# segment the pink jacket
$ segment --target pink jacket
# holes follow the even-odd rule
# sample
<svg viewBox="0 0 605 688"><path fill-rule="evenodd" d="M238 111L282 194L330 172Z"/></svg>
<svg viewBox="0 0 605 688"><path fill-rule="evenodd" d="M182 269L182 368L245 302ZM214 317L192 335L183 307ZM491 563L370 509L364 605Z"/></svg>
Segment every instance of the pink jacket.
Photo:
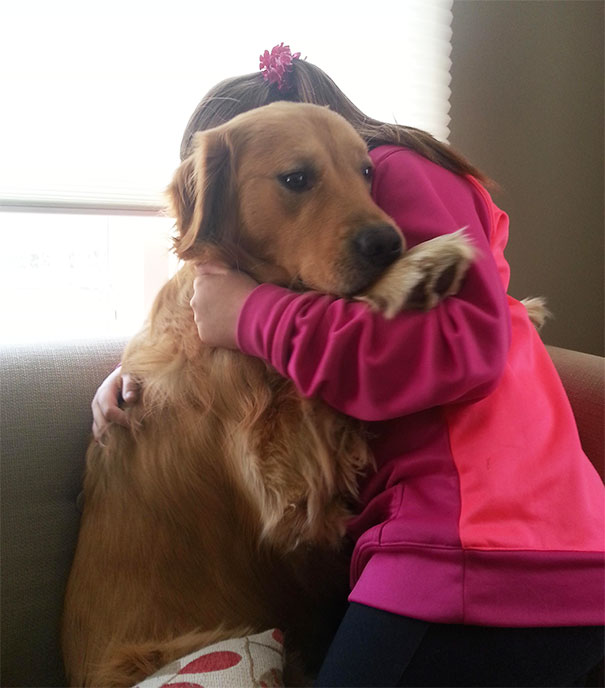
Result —
<svg viewBox="0 0 605 688"><path fill-rule="evenodd" d="M264 359L294 382L302 395L317 395L343 413L368 421L378 469L362 485L360 512L349 529L356 542L351 569L352 601L433 622L525 627L603 624L604 620L604 493L602 481L582 451L570 406L551 360L521 304L507 295L509 269L503 255L508 235L508 219L475 179L461 177L404 148L384 145L371 152L375 167L373 197L401 228L409 246L465 226L479 252L460 292L428 313L405 312L390 321L368 311L364 305L317 293L297 294L273 285L260 285L246 301L238 323L239 346L245 352Z"/></svg>

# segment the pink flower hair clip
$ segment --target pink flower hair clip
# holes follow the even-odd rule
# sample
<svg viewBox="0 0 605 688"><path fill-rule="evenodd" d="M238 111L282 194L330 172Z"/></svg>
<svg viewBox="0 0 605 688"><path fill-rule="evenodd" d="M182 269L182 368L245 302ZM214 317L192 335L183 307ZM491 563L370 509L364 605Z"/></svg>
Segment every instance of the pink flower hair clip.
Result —
<svg viewBox="0 0 605 688"><path fill-rule="evenodd" d="M269 82L269 84L276 84L279 90L287 90L288 86L286 77L288 72L292 71L292 61L300 58L300 52L292 54L289 46L284 46L283 42L278 45L274 46L270 52L266 50L259 57L260 61L259 68L263 75L264 80Z"/></svg>

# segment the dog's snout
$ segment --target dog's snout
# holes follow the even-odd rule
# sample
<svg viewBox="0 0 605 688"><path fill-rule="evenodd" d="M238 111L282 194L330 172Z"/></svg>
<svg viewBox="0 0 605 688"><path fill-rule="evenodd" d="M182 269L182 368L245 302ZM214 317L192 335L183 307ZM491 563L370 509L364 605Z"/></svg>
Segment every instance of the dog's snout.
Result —
<svg viewBox="0 0 605 688"><path fill-rule="evenodd" d="M386 225L367 227L358 231L353 238L353 249L356 255L365 262L375 267L385 268L391 264L400 257L403 249L403 243L400 235L392 226Z"/></svg>

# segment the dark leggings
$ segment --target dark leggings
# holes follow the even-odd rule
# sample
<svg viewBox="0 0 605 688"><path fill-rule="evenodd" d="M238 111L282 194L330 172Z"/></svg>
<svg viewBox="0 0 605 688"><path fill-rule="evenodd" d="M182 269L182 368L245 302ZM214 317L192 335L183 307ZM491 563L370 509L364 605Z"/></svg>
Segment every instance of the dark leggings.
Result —
<svg viewBox="0 0 605 688"><path fill-rule="evenodd" d="M551 688L559 686L582 686L587 675L602 659L604 642L603 627L521 628L500 628L456 625L432 624L393 614L355 603L351 603L332 642L315 685L319 687L434 686L448 687L461 686L543 686Z"/></svg>

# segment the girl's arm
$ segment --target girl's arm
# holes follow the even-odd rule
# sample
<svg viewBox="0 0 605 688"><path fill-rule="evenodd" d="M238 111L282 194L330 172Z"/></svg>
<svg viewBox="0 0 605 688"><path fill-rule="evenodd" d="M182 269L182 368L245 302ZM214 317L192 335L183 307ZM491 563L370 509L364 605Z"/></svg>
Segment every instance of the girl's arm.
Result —
<svg viewBox="0 0 605 688"><path fill-rule="evenodd" d="M384 420L443 404L479 399L494 389L503 371L510 340L510 323L505 291L490 249L491 217L483 198L471 182L403 149L397 149L377 166L374 194L378 204L398 222L410 246L465 226L479 252L458 295L450 297L430 312L405 311L391 321L369 311L365 305L315 293L298 294L273 285L260 285L246 298L237 323L237 342L242 351L264 359L294 382L303 396L319 396L336 409L362 420Z"/></svg>
<svg viewBox="0 0 605 688"><path fill-rule="evenodd" d="M125 427L129 427L128 415L120 408L120 397L127 403L133 404L138 400L139 390L135 381L127 374L122 375L121 364L107 376L96 392L91 405L93 417L93 425L92 429L95 440L99 442L110 423L116 423Z"/></svg>

